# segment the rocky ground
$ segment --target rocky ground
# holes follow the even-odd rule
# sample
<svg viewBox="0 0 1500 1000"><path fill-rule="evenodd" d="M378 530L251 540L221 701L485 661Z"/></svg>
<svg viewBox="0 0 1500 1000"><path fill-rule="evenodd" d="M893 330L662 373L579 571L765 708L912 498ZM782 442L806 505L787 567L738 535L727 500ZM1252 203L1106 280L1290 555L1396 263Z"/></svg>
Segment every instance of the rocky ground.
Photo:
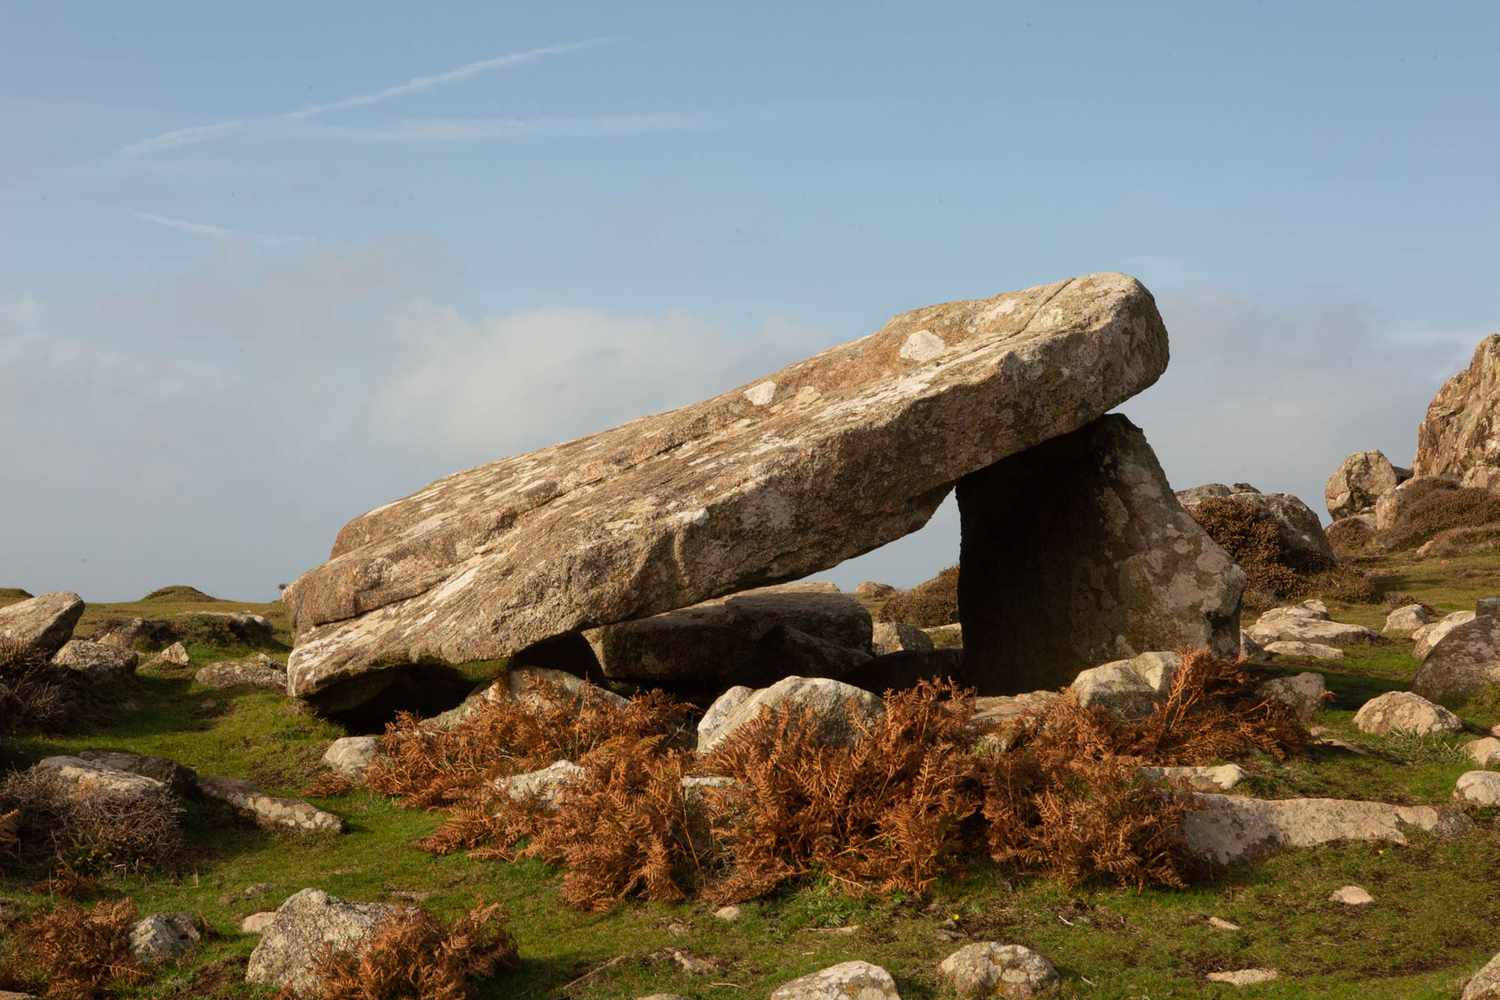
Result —
<svg viewBox="0 0 1500 1000"><path fill-rule="evenodd" d="M1059 996L1132 998L1186 996L1453 998L1500 947L1493 930L1500 918L1500 826L1488 807L1465 806L1474 826L1451 838L1409 832L1405 847L1383 842L1288 850L1224 869L1208 882L1180 891L1068 885L984 863L938 883L923 897L895 893L853 898L820 880L727 911L706 903L621 905L603 913L583 913L561 904L559 873L536 861L509 863L425 854L412 844L438 826L440 817L359 790L310 799L311 806L343 822L343 832L299 833L224 822L222 807L210 796L187 798L186 841L170 877L114 872L82 890L84 902L130 896L143 914L186 912L200 916L207 933L128 996L272 996L244 983L245 965L260 936L241 924L307 887L360 903L419 901L441 917L461 913L480 899L503 902L520 949L521 967L483 988L482 996L636 998L660 992L692 997L762 997L795 978L857 959L887 969L903 998L952 996L957 968L1037 967L1033 956L986 946L1025 946L1057 967ZM280 606L210 602L180 592L137 604L89 606L74 635L86 637L134 619L245 611L266 618L273 635L196 625L181 641L187 664L145 656L107 724L65 736L22 736L8 767L96 748L168 757L195 770L201 785L238 778L273 796L303 797L330 742L345 732L254 680L276 663L251 662L244 684L215 688L195 678L204 666L261 654L283 662L288 635ZM1324 741L1303 759L1241 761L1245 775L1230 795L1363 799L1408 805L1451 804L1460 776L1481 767L1464 748L1500 720L1497 705L1457 705L1464 729L1423 735L1363 732L1355 712L1384 692L1408 690L1418 667L1409 637L1378 640L1350 630L1327 641L1343 658L1296 647L1264 668L1268 677L1315 671L1333 696L1314 721ZM1417 560L1386 558L1369 561L1379 592L1408 594L1442 612L1473 610L1478 599L1500 591L1500 556ZM0 878L0 913L8 926L55 903L59 886ZM1327 602L1331 621L1382 630L1391 609L1383 603ZM885 990L877 973L853 967L844 978L871 977L869 989ZM467 668L476 680L496 670L491 662Z"/></svg>

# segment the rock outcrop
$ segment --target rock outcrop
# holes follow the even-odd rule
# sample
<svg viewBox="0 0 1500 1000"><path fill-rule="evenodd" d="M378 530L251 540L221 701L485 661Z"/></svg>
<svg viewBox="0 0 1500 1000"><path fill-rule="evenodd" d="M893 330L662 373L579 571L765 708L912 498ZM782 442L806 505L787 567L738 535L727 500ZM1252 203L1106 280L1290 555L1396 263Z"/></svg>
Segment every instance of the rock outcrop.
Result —
<svg viewBox="0 0 1500 1000"><path fill-rule="evenodd" d="M552 636L655 615L749 588L802 578L921 528L960 478L1086 425L1157 380L1167 363L1167 337L1151 296L1136 280L1102 273L986 299L928 307L898 316L880 330L713 399L561 445L458 473L349 522L338 536L329 562L297 579L282 595L294 618L298 639L289 663L289 692L314 699L340 684L357 684L373 698L382 674L408 663L496 659ZM1232 617L1233 607L1213 608L1215 618Z"/></svg>
<svg viewBox="0 0 1500 1000"><path fill-rule="evenodd" d="M18 644L33 655L51 657L71 638L73 630L84 610L84 602L77 594L66 592L53 592L24 600L0 608L0 637Z"/></svg>
<svg viewBox="0 0 1500 1000"><path fill-rule="evenodd" d="M1418 430L1418 443L1414 469L1416 475L1448 478L1467 486L1491 489L1500 488L1500 415L1500 333L1489 335L1478 344L1468 367L1450 378L1435 395Z"/></svg>
<svg viewBox="0 0 1500 1000"><path fill-rule="evenodd" d="M1411 476L1411 470L1397 469L1378 449L1349 454L1325 484L1325 501L1331 517L1336 520L1359 514L1372 509L1380 498L1395 489L1398 484Z"/></svg>
<svg viewBox="0 0 1500 1000"><path fill-rule="evenodd" d="M1010 693L1065 685L1084 668L1151 650L1206 647L1231 660L1239 654L1239 611L1246 575L1179 504L1142 432L1122 416L1109 416L961 479L957 491L961 520L959 602L963 633L965 679L984 693Z"/></svg>

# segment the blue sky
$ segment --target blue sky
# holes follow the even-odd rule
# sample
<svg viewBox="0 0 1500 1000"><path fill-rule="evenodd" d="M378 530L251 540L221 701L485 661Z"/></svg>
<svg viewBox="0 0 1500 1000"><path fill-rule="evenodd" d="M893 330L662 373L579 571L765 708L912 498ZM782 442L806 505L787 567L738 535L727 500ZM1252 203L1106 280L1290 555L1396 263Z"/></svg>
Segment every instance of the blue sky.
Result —
<svg viewBox="0 0 1500 1000"><path fill-rule="evenodd" d="M1174 484L1237 479L1298 493L1321 512L1321 482L1346 452L1375 446L1409 462L1424 403L1484 333L1500 327L1500 88L1493 71L1500 13L1493 4L820 5L590 4L82 4L7 4L0 43L0 417L10 453L0 463L0 583L118 600L171 581L257 598L319 561L343 520L451 470L701 398L876 326L895 311L1105 269L1135 272L1156 292L1173 339L1173 364L1160 385L1125 407L1152 439ZM930 529L834 573L911 583L957 557L955 518L945 509Z"/></svg>

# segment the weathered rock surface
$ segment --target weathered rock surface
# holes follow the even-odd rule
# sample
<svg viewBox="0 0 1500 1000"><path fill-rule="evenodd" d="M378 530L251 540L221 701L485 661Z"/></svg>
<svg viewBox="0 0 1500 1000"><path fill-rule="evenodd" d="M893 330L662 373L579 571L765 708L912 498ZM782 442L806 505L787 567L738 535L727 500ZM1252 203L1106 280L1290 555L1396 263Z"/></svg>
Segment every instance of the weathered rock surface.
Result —
<svg viewBox="0 0 1500 1000"><path fill-rule="evenodd" d="M1500 954L1497 954L1468 981L1459 1000L1500 1000Z"/></svg>
<svg viewBox="0 0 1500 1000"><path fill-rule="evenodd" d="M849 961L783 984L771 993L770 1000L901 1000L893 979L884 969L863 961Z"/></svg>
<svg viewBox="0 0 1500 1000"><path fill-rule="evenodd" d="M1450 711L1413 692L1388 692L1367 702L1359 709L1354 718L1354 725L1362 732L1374 735L1403 734L1422 736L1443 735L1462 731L1463 722Z"/></svg>
<svg viewBox="0 0 1500 1000"><path fill-rule="evenodd" d="M182 642L178 641L173 643L162 650L155 656L151 662L168 664L174 666L186 666L191 662L190 655Z"/></svg>
<svg viewBox="0 0 1500 1000"><path fill-rule="evenodd" d="M1415 475L1443 477L1456 480L1466 487L1500 488L1500 434L1494 429L1500 426L1500 415L1496 412L1500 402L1500 334L1491 334L1478 343L1469 367L1450 378L1435 395L1418 430L1418 443L1414 469Z"/></svg>
<svg viewBox="0 0 1500 1000"><path fill-rule="evenodd" d="M1473 621L1477 615L1473 611L1458 611L1447 615L1435 622L1418 628L1412 633L1413 647L1413 657L1422 662L1437 643L1457 626Z"/></svg>
<svg viewBox="0 0 1500 1000"><path fill-rule="evenodd" d="M285 692L286 684L286 674L283 666L265 654L257 654L244 659L214 662L198 670L195 675L195 681L206 687L220 689L240 686L259 687Z"/></svg>
<svg viewBox="0 0 1500 1000"><path fill-rule="evenodd" d="M1464 746L1465 754L1476 764L1482 768L1495 768L1500 767L1500 740L1493 736L1489 736L1471 741Z"/></svg>
<svg viewBox="0 0 1500 1000"><path fill-rule="evenodd" d="M872 645L876 656L900 652L921 652L932 651L935 647L927 633L918 627L906 624L882 621L873 624Z"/></svg>
<svg viewBox="0 0 1500 1000"><path fill-rule="evenodd" d="M1082 671L1074 680L1070 689L1083 707L1101 709L1121 719L1141 718L1150 714L1159 703L1165 699L1181 662L1180 655L1170 652L1146 652L1128 660L1120 660Z"/></svg>
<svg viewBox="0 0 1500 1000"><path fill-rule="evenodd" d="M1299 564L1311 571L1332 566L1336 559L1318 515L1299 498L1289 493L1263 493L1253 487L1240 489L1248 484L1238 484L1234 487L1214 483L1179 491L1174 495L1189 513L1194 514L1203 501L1211 499L1228 501L1268 516L1276 522L1281 540L1288 554L1295 556Z"/></svg>
<svg viewBox="0 0 1500 1000"><path fill-rule="evenodd" d="M711 686L738 683L767 684L790 673L818 676L836 676L872 655L872 624L869 612L853 595L843 593L833 583L809 581L751 590L647 618L589 630L584 633L606 677L643 682L693 682ZM788 662L789 649L798 662Z"/></svg>
<svg viewBox="0 0 1500 1000"><path fill-rule="evenodd" d="M1067 684L1081 669L1151 650L1207 647L1229 659L1239 655L1239 608L1246 575L1179 504L1142 432L1122 416L1109 416L961 479L957 489L962 535L958 593L968 677L986 695L1032 690Z"/></svg>
<svg viewBox="0 0 1500 1000"><path fill-rule="evenodd" d="M136 922L129 933L129 946L133 955L146 966L154 966L174 961L184 955L202 940L205 926L197 915L189 912L174 912L150 915Z"/></svg>
<svg viewBox="0 0 1500 1000"><path fill-rule="evenodd" d="M387 904L346 902L317 889L307 888L291 896L277 909L275 918L263 929L260 941L251 954L246 975L246 982L289 988L295 992L306 994L317 988L316 964L326 945L340 951L357 951L373 937L381 922L397 912L397 907Z"/></svg>
<svg viewBox="0 0 1500 1000"><path fill-rule="evenodd" d="M1382 629L1382 635L1395 638L1408 638L1419 629L1436 621L1436 617L1428 607L1422 604L1408 604L1391 611Z"/></svg>
<svg viewBox="0 0 1500 1000"><path fill-rule="evenodd" d="M345 778L358 783L362 783L378 749L379 737L373 736L351 736L334 740L321 759L324 766Z"/></svg>
<svg viewBox="0 0 1500 1000"><path fill-rule="evenodd" d="M1401 483L1394 489L1380 497L1370 515L1372 528L1378 533L1388 532L1404 521L1413 505L1437 492L1451 491L1459 488L1459 483L1449 479L1423 476L1417 476Z"/></svg>
<svg viewBox="0 0 1500 1000"><path fill-rule="evenodd" d="M75 756L55 756L41 759L32 769L50 776L62 787L69 788L74 795L126 801L158 797L168 789L165 783L150 777L121 770Z"/></svg>
<svg viewBox="0 0 1500 1000"><path fill-rule="evenodd" d="M115 770L143 776L164 784L179 795L190 795L196 790L197 774L193 769L167 758L140 754L129 751L101 749L89 749L78 752L77 757L92 764Z"/></svg>
<svg viewBox="0 0 1500 1000"><path fill-rule="evenodd" d="M1500 689L1500 617L1478 615L1471 621L1453 626L1432 645L1414 676L1411 688L1425 697L1437 700L1463 700L1486 697Z"/></svg>
<svg viewBox="0 0 1500 1000"><path fill-rule="evenodd" d="M1456 800L1469 804L1487 808L1500 806L1500 772L1480 770L1466 772L1457 779L1453 795Z"/></svg>
<svg viewBox="0 0 1500 1000"><path fill-rule="evenodd" d="M1325 501L1330 514L1335 520L1364 512L1374 507L1379 499L1396 488L1400 479L1397 470L1381 451L1373 450L1354 453L1347 456L1325 485Z"/></svg>
<svg viewBox="0 0 1500 1000"><path fill-rule="evenodd" d="M1061 980L1059 973L1049 960L1030 949L1019 945L1004 945L994 942L982 942L967 945L947 957L939 966L940 973L958 997L973 998L1005 998L1009 1000L1032 1000L1057 986Z"/></svg>
<svg viewBox="0 0 1500 1000"><path fill-rule="evenodd" d="M262 828L300 833L312 833L343 832L343 823L340 818L301 800L280 797L267 794L248 781L224 777L200 776L197 787L204 796L222 802Z"/></svg>
<svg viewBox="0 0 1500 1000"><path fill-rule="evenodd" d="M0 608L0 636L19 644L35 655L49 657L56 653L69 639L84 609L84 602L77 594L66 592L53 592L17 602Z"/></svg>
<svg viewBox="0 0 1500 1000"><path fill-rule="evenodd" d="M1238 987L1245 986L1259 985L1275 981L1279 978L1279 971L1272 969L1254 968L1215 972L1208 973L1206 977L1209 981Z"/></svg>
<svg viewBox="0 0 1500 1000"><path fill-rule="evenodd" d="M1332 621L1325 605L1315 600L1288 607L1272 609L1262 614L1248 631L1254 640L1268 647L1273 643L1285 641L1298 641L1320 643L1374 643L1382 640L1374 630L1362 626Z"/></svg>
<svg viewBox="0 0 1500 1000"><path fill-rule="evenodd" d="M247 916L241 921L240 929L243 933L260 935L276 919L276 911L261 911Z"/></svg>
<svg viewBox="0 0 1500 1000"><path fill-rule="evenodd" d="M123 649L107 644L72 638L62 646L52 658L52 664L73 670L94 681L101 682L119 681L133 675L139 663L139 654L133 650Z"/></svg>
<svg viewBox="0 0 1500 1000"><path fill-rule="evenodd" d="M1310 721L1324 705L1328 696L1326 682L1321 673L1305 672L1294 676L1274 678L1261 684L1257 690L1264 696L1277 699L1290 706L1304 723Z"/></svg>
<svg viewBox="0 0 1500 1000"><path fill-rule="evenodd" d="M924 525L956 480L1086 424L1156 381L1167 363L1167 339L1150 293L1131 278L1103 273L981 300L934 306L898 316L879 331L713 399L561 445L458 473L352 521L340 532L328 563L299 578L283 594L299 634L289 665L290 692L311 698L344 681L426 659L459 662L500 657L551 636L658 614L746 588L801 578L897 538Z"/></svg>
<svg viewBox="0 0 1500 1000"><path fill-rule="evenodd" d="M1346 885L1334 891L1330 896L1330 901L1356 907L1369 905L1374 903L1374 899L1369 892L1360 886L1352 885Z"/></svg>
<svg viewBox="0 0 1500 1000"><path fill-rule="evenodd" d="M562 789L570 782L576 780L585 773L584 768L568 760L560 760L540 770L497 779L494 783L496 789L517 801L534 801L545 809L555 809L558 804Z"/></svg>
<svg viewBox="0 0 1500 1000"><path fill-rule="evenodd" d="M1185 816L1182 829L1186 845L1193 854L1223 865L1252 859L1280 848L1304 848L1342 841L1386 842L1404 845L1411 829L1447 836L1463 832L1473 826L1461 813L1430 806L1405 806L1363 801L1309 798L1270 800L1208 794L1198 797L1198 807Z"/></svg>
<svg viewBox="0 0 1500 1000"><path fill-rule="evenodd" d="M1144 766L1139 769L1141 776L1149 780L1158 781L1200 792L1224 792L1232 790L1247 777L1246 772L1234 763L1214 766Z"/></svg>
<svg viewBox="0 0 1500 1000"><path fill-rule="evenodd" d="M1343 659L1344 653L1338 648L1320 643L1290 640L1266 643L1264 651L1274 656L1305 657L1334 661Z"/></svg>
<svg viewBox="0 0 1500 1000"><path fill-rule="evenodd" d="M861 726L876 722L884 713L884 704L880 697L862 689L835 680L818 678L788 677L769 687L754 691L748 695L736 694L734 706L727 711L711 706L698 728L698 753L709 753L737 730L759 718L763 710L777 711L788 709L808 711L821 740L833 745L846 744L859 737ZM711 717L715 724L704 728Z"/></svg>

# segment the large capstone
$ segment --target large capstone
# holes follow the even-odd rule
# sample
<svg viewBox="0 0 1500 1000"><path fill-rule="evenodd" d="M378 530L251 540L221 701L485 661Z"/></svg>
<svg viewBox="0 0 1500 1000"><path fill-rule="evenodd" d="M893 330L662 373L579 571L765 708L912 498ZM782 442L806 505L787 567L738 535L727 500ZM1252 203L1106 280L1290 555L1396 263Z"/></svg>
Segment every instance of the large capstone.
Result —
<svg viewBox="0 0 1500 1000"><path fill-rule="evenodd" d="M1167 336L1150 293L1132 277L1099 273L990 298L932 306L897 316L874 334L829 350L718 397L560 445L460 472L349 522L339 534L328 562L297 579L283 594L298 633L289 668L289 693L314 699L342 684L413 663L497 659L552 636L646 617L755 587L803 578L921 528L959 478L1084 426L1155 382L1168 364Z"/></svg>
<svg viewBox="0 0 1500 1000"><path fill-rule="evenodd" d="M1180 505L1143 433L1123 416L1108 416L966 477L957 484L962 532L959 589L966 679L985 693L1019 692L1064 685L1084 668L1148 651L1206 647L1231 660L1238 656L1240 604L1245 574Z"/></svg>

